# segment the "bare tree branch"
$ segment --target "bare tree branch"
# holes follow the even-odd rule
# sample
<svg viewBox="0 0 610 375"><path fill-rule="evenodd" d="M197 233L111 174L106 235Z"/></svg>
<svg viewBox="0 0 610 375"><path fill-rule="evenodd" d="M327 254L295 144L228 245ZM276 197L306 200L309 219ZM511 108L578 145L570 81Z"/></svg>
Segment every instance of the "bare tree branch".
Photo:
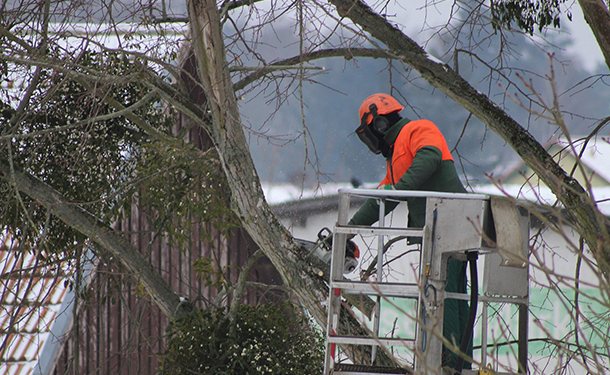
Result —
<svg viewBox="0 0 610 375"><path fill-rule="evenodd" d="M177 319L186 315L192 308L190 304L175 293L168 284L154 269L151 265L124 237L101 222L79 206L69 202L63 195L42 181L31 175L17 170L12 170L6 161L0 161L0 178L11 184L43 205L54 215L71 227L77 230L118 258L134 277L144 285L150 297L166 316Z"/></svg>
<svg viewBox="0 0 610 375"><path fill-rule="evenodd" d="M333 57L343 57L348 60L357 57L388 58L396 58L396 56L384 50L368 48L334 48L332 49L324 49L302 54L303 55L281 60L264 67L240 80L233 85L234 90L238 91L243 89L250 84L264 76L274 71L279 67L296 67L296 65L303 62L307 62L319 59Z"/></svg>

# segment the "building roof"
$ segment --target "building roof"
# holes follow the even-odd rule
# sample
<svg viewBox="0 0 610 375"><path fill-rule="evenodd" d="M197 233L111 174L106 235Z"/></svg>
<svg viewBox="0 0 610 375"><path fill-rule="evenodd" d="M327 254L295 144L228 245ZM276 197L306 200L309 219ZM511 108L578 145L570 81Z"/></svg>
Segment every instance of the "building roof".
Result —
<svg viewBox="0 0 610 375"><path fill-rule="evenodd" d="M601 177L610 185L610 137L604 136L606 137L601 137L591 140L587 145L582 139L575 144L576 152L580 154L582 152L581 160L596 174ZM566 143L565 140L560 140L560 142ZM584 147L584 153L582 151Z"/></svg>
<svg viewBox="0 0 610 375"><path fill-rule="evenodd" d="M552 140L545 147L563 169L569 173L574 169L574 176L584 187L586 184L585 180L595 187L599 187L610 186L610 136L597 136L587 141L586 137L572 136L572 147L565 137L561 136ZM506 184L522 185L534 173L530 170L521 159L519 162L511 164L499 175L498 180ZM575 167L577 160L579 160L574 156L579 154L582 168Z"/></svg>
<svg viewBox="0 0 610 375"><path fill-rule="evenodd" d="M345 188L355 188L351 183L325 183L310 187L298 186L287 183L276 184L265 182L261 184L267 203L273 206L280 205L284 203L312 200L313 199L320 199L337 194L338 189ZM376 188L378 184L364 184L360 187L367 188Z"/></svg>
<svg viewBox="0 0 610 375"><path fill-rule="evenodd" d="M263 184L263 189L274 212L279 218L290 218L294 221L306 220L309 215L338 209L338 188L353 187L348 184L340 184L326 185L324 189L315 191L302 189L286 184L277 185ZM471 192L476 193L495 195L507 195L519 199L547 205L554 205L556 200L555 196L549 188L543 185L519 183L495 184L472 185ZM593 196L601 213L610 217L610 183L605 186L597 186L592 188ZM366 188L371 188L371 184L365 184Z"/></svg>
<svg viewBox="0 0 610 375"><path fill-rule="evenodd" d="M46 374L54 362L53 346L60 342L65 330L57 330L71 319L71 310L68 306L73 299L73 294L70 290L67 282L72 274L70 266L65 262L46 262L43 253L19 244L10 234L2 233L0 240L0 282L2 291L0 295L0 360L3 374L12 375Z"/></svg>

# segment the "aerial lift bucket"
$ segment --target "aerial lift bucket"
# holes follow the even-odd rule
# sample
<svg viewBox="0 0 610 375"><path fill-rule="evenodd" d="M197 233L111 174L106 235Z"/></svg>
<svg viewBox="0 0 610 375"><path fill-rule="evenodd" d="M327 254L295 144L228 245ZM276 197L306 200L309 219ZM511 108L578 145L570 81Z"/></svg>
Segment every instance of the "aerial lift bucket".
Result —
<svg viewBox="0 0 610 375"><path fill-rule="evenodd" d="M491 371L487 359L487 303L506 303L519 305L519 331L516 335L519 343L519 373L526 373L527 347L528 268L529 214L510 198L476 194L459 194L430 192L341 189L338 218L334 231L329 288L326 355L323 375L373 374L394 373L443 374L456 372L442 367L443 333L443 309L445 298L473 300L466 294L445 292L447 262L449 258L466 260L476 254L484 258L482 295L478 295L478 287L470 289L477 292L474 305L483 304L480 370L460 369L461 374L474 374ZM345 279L343 272L346 240L355 235L366 236L377 240L376 269L374 280ZM390 268L385 269L387 244L398 238L417 238L421 238L418 275L415 281L396 281ZM380 333L380 319L385 314L381 311L382 301L401 299L411 300L415 310L410 315L416 333L414 338L390 337ZM386 226L384 215L386 201L395 200L403 201L408 197L426 198L426 223L423 228ZM354 314L354 310L346 307L343 298L344 294L355 294L376 300L375 310L366 330L368 334L358 336L342 328L343 314ZM350 197L355 195L378 199L380 204L379 225L374 227L348 226ZM396 347L407 347L412 354L412 363L388 363L388 358ZM367 355L354 355L350 347L355 347Z"/></svg>

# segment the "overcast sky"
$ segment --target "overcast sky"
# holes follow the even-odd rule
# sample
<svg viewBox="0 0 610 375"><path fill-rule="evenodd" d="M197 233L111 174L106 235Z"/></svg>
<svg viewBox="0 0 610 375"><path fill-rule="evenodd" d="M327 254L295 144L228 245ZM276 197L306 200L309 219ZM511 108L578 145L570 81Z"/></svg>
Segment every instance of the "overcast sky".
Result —
<svg viewBox="0 0 610 375"><path fill-rule="evenodd" d="M573 46L578 46L578 50L573 53L579 57L583 65L587 70L592 71L600 64L604 63L603 56L597 43L588 25L584 19L580 8L575 1L572 5L568 4L573 17L571 22L563 15L561 19L562 21L560 30L551 29L551 32L555 32L568 33L574 40ZM453 0L441 0L437 1L425 0L412 0L399 5L393 3L390 8L389 14L395 13L401 21L401 23L412 25L411 32L416 32L425 28L424 22L433 27L443 25L447 20L448 15L450 13ZM423 13L422 8L425 4L434 1L434 5L428 5L427 12ZM425 35L421 35L421 38L413 37L420 43L424 42ZM425 14L426 20L423 19L423 14ZM371 0L366 2L373 3ZM586 50L586 54L582 53Z"/></svg>

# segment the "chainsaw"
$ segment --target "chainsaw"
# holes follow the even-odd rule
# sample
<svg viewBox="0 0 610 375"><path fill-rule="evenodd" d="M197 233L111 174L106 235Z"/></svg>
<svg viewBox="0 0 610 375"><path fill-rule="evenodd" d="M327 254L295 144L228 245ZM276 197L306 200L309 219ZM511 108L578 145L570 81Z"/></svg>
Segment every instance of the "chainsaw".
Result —
<svg viewBox="0 0 610 375"><path fill-rule="evenodd" d="M318 238L316 242L300 239L295 239L296 242L302 247L305 257L314 256L326 264L330 264L332 253L332 233L329 228L325 227L318 232L317 237ZM358 264L359 250L358 246L351 240L347 240L346 245L345 260L343 269L344 275L353 272L356 268Z"/></svg>

